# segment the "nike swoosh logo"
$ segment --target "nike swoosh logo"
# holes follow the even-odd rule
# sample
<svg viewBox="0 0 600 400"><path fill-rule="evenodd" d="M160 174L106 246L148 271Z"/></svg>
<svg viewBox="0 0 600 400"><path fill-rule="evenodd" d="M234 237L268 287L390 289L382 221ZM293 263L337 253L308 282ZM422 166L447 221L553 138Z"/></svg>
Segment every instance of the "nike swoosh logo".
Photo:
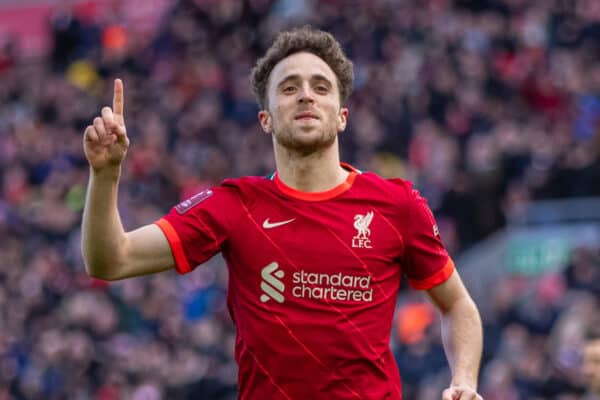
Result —
<svg viewBox="0 0 600 400"><path fill-rule="evenodd" d="M277 222L271 222L270 223L269 218L268 218L264 220L262 226L264 227L262 228L268 229L275 228L286 224L291 222L295 220L295 218L290 219L288 220Z"/></svg>

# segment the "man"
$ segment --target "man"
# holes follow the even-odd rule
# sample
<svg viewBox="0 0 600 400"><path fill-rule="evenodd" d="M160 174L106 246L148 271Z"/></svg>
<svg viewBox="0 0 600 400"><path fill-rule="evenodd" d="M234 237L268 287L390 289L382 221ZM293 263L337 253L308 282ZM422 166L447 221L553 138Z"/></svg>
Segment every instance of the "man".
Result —
<svg viewBox="0 0 600 400"><path fill-rule="evenodd" d="M169 214L154 223L130 232L123 231L116 204L120 168L129 145L124 122L122 81L116 79L113 109L106 107L85 131L84 149L92 169L84 213L82 247L89 275L111 281L175 268L180 273L187 273L220 251L229 267L228 307L237 330L235 354L239 367L239 397L245 399L401 399L400 375L389 347L391 324L402 273L415 288L425 290L443 315L445 347L452 371L452 381L441 397L445 400L481 399L476 390L483 335L479 315L440 239L434 219L424 199L405 180L385 180L371 173L363 173L339 161L338 134L345 130L349 110L342 106L351 92L353 77L352 63L344 55L338 42L328 33L307 28L281 33L266 54L257 64L252 73L253 86L262 110L257 114L263 131L272 136L277 170L271 177L248 177L224 181L220 186L198 193L173 208Z"/></svg>

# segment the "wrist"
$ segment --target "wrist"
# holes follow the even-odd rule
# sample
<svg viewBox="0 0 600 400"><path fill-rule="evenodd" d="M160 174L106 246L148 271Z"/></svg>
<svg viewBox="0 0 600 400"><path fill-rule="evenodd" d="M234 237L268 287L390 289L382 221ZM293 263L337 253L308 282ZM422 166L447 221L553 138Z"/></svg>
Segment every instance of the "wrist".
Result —
<svg viewBox="0 0 600 400"><path fill-rule="evenodd" d="M121 164L113 166L109 166L98 169L90 166L90 174L94 179L105 180L118 180L121 174Z"/></svg>
<svg viewBox="0 0 600 400"><path fill-rule="evenodd" d="M472 389L473 391L477 391L477 384L468 380L459 380L453 379L450 384L450 387L466 387Z"/></svg>

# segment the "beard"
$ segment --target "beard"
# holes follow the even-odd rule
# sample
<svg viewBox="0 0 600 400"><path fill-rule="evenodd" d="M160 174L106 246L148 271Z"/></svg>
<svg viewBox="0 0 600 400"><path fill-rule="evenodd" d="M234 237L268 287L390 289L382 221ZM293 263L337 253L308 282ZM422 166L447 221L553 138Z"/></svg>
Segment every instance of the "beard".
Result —
<svg viewBox="0 0 600 400"><path fill-rule="evenodd" d="M280 127L274 126L273 133L273 139L281 146L291 152L304 156L312 154L331 147L335 143L337 136L337 132L334 126L329 126L318 129L313 128L313 132L304 132L301 128L289 126L284 126Z"/></svg>

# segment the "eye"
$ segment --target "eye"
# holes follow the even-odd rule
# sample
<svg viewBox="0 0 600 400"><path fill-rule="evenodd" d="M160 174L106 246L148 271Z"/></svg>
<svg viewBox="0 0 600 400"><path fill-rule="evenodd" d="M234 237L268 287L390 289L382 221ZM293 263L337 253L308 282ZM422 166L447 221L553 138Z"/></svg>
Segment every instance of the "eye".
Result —
<svg viewBox="0 0 600 400"><path fill-rule="evenodd" d="M319 85L316 87L316 91L320 93L327 93L329 89L328 88L327 86L323 85Z"/></svg>
<svg viewBox="0 0 600 400"><path fill-rule="evenodd" d="M282 90L283 92L284 93L293 93L295 90L296 89L295 86L285 86L285 88L284 86Z"/></svg>

